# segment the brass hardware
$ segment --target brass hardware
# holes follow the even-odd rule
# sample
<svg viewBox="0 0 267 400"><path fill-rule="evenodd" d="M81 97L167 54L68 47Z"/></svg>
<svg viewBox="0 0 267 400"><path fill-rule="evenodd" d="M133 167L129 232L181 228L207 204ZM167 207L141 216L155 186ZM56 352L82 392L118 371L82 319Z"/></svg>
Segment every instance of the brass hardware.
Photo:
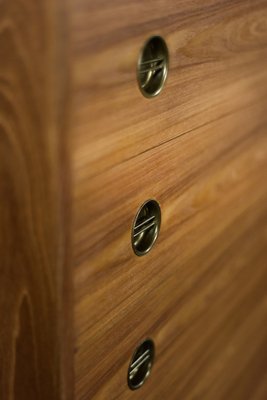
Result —
<svg viewBox="0 0 267 400"><path fill-rule="evenodd" d="M135 218L132 229L132 247L136 255L141 256L146 254L150 251L158 237L160 228L161 220L161 212L159 204L154 200L148 200L141 206Z"/></svg>
<svg viewBox="0 0 267 400"><path fill-rule="evenodd" d="M141 52L138 63L137 71L137 75L139 87L142 93L146 97L153 97L159 94L161 91L167 78L169 62L168 48L164 40L159 36L154 36L149 39L145 44Z"/></svg>
<svg viewBox="0 0 267 400"><path fill-rule="evenodd" d="M141 387L144 383L150 374L154 359L155 353L155 347L153 342L151 339L147 339L139 345L135 351L128 369L128 385L131 390L135 390Z"/></svg>

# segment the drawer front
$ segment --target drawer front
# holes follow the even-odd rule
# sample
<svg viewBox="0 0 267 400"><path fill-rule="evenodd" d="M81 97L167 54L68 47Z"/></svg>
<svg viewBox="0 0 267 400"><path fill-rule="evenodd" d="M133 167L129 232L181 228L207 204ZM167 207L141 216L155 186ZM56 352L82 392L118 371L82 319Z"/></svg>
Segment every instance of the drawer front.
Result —
<svg viewBox="0 0 267 400"><path fill-rule="evenodd" d="M267 324L267 184L267 4L263 1L180 1L176 0L104 1L73 0L70 4L71 41L73 84L73 110L71 139L73 195L74 284L75 390L77 399L183 399L223 400L266 399L267 393ZM149 99L142 95L137 85L136 70L140 51L146 40L156 34L165 38L169 51L169 72L166 84L159 96ZM159 237L151 252L141 257L134 254L131 243L132 225L139 207L148 199L156 199L161 207L161 227ZM127 370L136 346L148 337L155 341L155 361L149 378L142 388L132 392L127 385Z"/></svg>

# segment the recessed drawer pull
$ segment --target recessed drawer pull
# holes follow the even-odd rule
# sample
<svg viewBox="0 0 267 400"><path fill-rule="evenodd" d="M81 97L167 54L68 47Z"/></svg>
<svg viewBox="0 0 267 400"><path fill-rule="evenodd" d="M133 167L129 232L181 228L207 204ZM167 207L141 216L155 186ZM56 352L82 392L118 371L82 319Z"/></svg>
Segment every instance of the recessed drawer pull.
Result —
<svg viewBox="0 0 267 400"><path fill-rule="evenodd" d="M148 200L141 206L134 220L132 231L132 246L134 251L136 255L141 256L149 252L153 246L158 236L161 222L161 213L159 204L154 200Z"/></svg>
<svg viewBox="0 0 267 400"><path fill-rule="evenodd" d="M147 41L144 46L141 52L138 63L137 70L137 78L140 90L145 97L153 97L159 94L163 87L166 80L168 74L169 58L168 49L166 44L164 40L159 36L154 36Z"/></svg>
<svg viewBox="0 0 267 400"><path fill-rule="evenodd" d="M140 388L144 383L150 374L154 360L155 352L155 345L151 339L147 339L138 346L134 352L131 362L128 369L128 385L130 389L134 390Z"/></svg>

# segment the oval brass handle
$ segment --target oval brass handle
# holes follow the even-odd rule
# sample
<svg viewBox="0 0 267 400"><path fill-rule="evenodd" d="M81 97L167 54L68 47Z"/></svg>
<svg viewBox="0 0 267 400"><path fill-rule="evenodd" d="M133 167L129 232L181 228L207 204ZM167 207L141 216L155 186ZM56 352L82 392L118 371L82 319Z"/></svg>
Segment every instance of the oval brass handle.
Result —
<svg viewBox="0 0 267 400"><path fill-rule="evenodd" d="M140 90L145 97L153 97L159 94L162 90L168 74L169 62L169 55L167 46L164 39L159 36L154 36L149 39L145 44L140 54L137 69L137 77Z"/></svg>
<svg viewBox="0 0 267 400"><path fill-rule="evenodd" d="M153 200L148 200L141 206L134 220L132 230L132 247L136 255L141 256L147 254L151 249L155 243L158 237L161 223L161 210L159 205L157 201Z"/></svg>
<svg viewBox="0 0 267 400"><path fill-rule="evenodd" d="M128 385L131 390L135 390L141 387L144 383L150 374L152 366L154 361L155 351L155 345L151 339L147 339L141 343L136 349L134 353L130 364L128 370Z"/></svg>

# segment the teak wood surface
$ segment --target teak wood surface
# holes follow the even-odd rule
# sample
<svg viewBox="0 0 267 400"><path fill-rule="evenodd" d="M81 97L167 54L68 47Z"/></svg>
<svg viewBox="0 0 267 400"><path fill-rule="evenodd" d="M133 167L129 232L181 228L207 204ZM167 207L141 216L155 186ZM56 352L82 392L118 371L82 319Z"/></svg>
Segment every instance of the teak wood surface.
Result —
<svg viewBox="0 0 267 400"><path fill-rule="evenodd" d="M15 0L0 2L0 131L1 135L0 182L0 222L1 252L0 275L0 400L135 400L266 400L267 394L267 0L112 0ZM143 43L152 35L161 35L168 45L170 56L169 76L161 94L152 100L144 98L138 88L136 77L137 60ZM138 258L131 249L131 226L139 207L146 199L155 199L161 204L162 224L158 241L150 253ZM148 336L155 341L156 357L151 375L143 387L133 392L127 386L128 366L136 346Z"/></svg>
<svg viewBox="0 0 267 400"><path fill-rule="evenodd" d="M70 285L72 280L68 275L70 222L69 166L65 133L68 114L68 103L66 93L69 84L68 69L64 67L66 40L63 36L64 29L63 10L58 1L24 0L0 1L0 400L45 400L72 399L73 383L71 325L72 306Z"/></svg>

